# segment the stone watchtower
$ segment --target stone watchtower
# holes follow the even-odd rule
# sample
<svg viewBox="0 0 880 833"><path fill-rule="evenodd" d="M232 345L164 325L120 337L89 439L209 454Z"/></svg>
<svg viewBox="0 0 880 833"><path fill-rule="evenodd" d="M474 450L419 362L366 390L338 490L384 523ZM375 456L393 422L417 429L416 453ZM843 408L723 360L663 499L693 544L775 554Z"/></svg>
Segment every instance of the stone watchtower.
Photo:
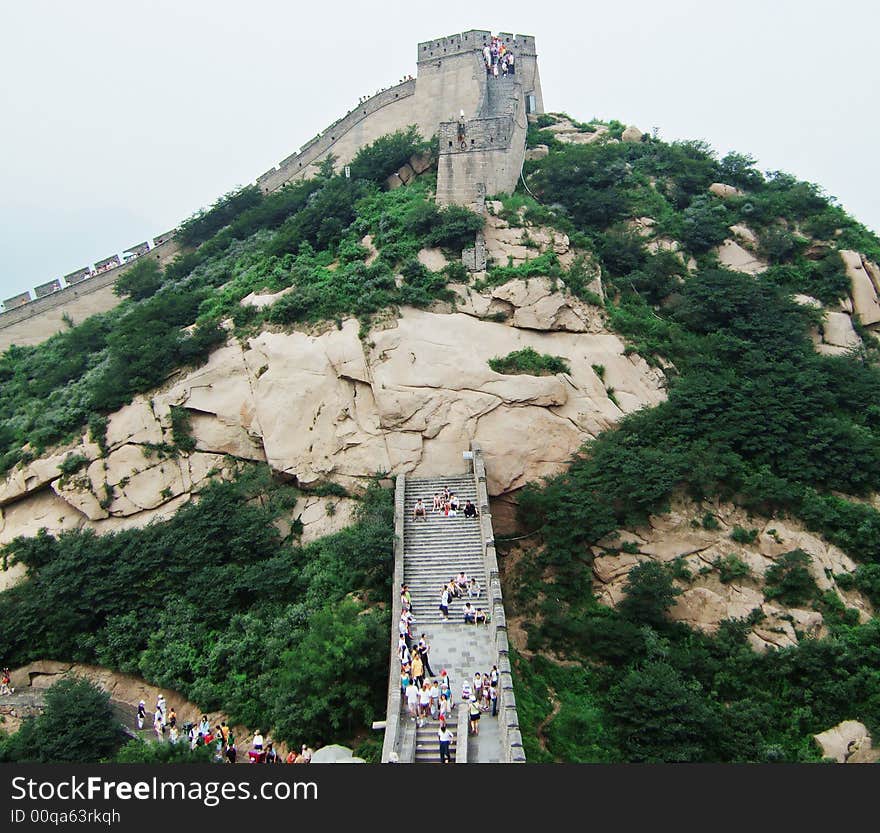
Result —
<svg viewBox="0 0 880 833"><path fill-rule="evenodd" d="M437 200L440 204L457 203L481 210L484 196L514 191L524 159L528 114L544 112L534 37L501 33L497 37L515 57L515 73L510 77L496 77L487 73L482 51L493 37L489 31L472 30L459 35L419 44L418 81L435 73L442 77L454 72L457 76L470 75L474 83L475 95L457 97L445 89L440 91L444 105L453 111L439 122L439 154ZM459 80L458 91L463 86Z"/></svg>

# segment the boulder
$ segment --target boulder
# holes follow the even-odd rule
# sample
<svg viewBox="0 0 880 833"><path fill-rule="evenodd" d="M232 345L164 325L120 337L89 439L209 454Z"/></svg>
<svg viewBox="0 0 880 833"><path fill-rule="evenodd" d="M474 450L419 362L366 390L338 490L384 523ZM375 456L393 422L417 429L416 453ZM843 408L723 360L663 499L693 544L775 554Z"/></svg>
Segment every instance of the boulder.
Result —
<svg viewBox="0 0 880 833"><path fill-rule="evenodd" d="M854 330L851 317L845 313L827 311L822 326L822 334L824 343L838 347L848 349L861 345L861 340Z"/></svg>
<svg viewBox="0 0 880 833"><path fill-rule="evenodd" d="M758 244L758 239L754 232L747 226L743 224L736 224L730 227L730 231L733 233L740 243L744 244L747 248L754 249Z"/></svg>
<svg viewBox="0 0 880 833"><path fill-rule="evenodd" d="M721 265L731 270L753 275L758 274L766 270L768 264L756 257L733 240L727 239L716 251Z"/></svg>
<svg viewBox="0 0 880 833"><path fill-rule="evenodd" d="M412 167L408 163L405 164L398 170L397 175L404 184L408 184L415 176L415 173Z"/></svg>
<svg viewBox="0 0 880 833"><path fill-rule="evenodd" d="M430 169L434 162L431 154L426 152L421 154L416 154L411 157L409 161L410 166L416 175L420 175Z"/></svg>
<svg viewBox="0 0 880 833"><path fill-rule="evenodd" d="M417 257L419 262L432 272L439 272L449 263L440 248L423 248L418 253Z"/></svg>
<svg viewBox="0 0 880 833"><path fill-rule="evenodd" d="M294 291L295 287L290 286L274 293L260 294L253 292L241 299L240 305L246 307L254 307L260 309L272 305L277 300Z"/></svg>
<svg viewBox="0 0 880 833"><path fill-rule="evenodd" d="M861 323L866 326L876 323L880 320L880 303L872 280L865 268L860 254L850 250L841 250L840 254L845 266L846 272L851 282L851 294L854 310Z"/></svg>
<svg viewBox="0 0 880 833"><path fill-rule="evenodd" d="M644 134L635 126L631 125L626 127L621 136L621 141L629 143L637 143L642 141Z"/></svg>
<svg viewBox="0 0 880 833"><path fill-rule="evenodd" d="M525 161L534 161L542 159L549 155L549 147L543 144L539 144L534 147L526 150L525 157Z"/></svg>
<svg viewBox="0 0 880 833"><path fill-rule="evenodd" d="M744 192L733 186L727 184L715 182L709 186L709 192L722 199L727 199L733 197L739 197L744 195Z"/></svg>
<svg viewBox="0 0 880 833"><path fill-rule="evenodd" d="M851 751L851 745L860 744L866 740L870 746L870 735L865 725L855 720L845 720L835 726L818 734L812 736L821 749L823 757L832 758L839 763L844 763Z"/></svg>
<svg viewBox="0 0 880 833"><path fill-rule="evenodd" d="M793 299L798 305L810 307L816 309L822 309L822 303L814 297L803 294L794 294Z"/></svg>

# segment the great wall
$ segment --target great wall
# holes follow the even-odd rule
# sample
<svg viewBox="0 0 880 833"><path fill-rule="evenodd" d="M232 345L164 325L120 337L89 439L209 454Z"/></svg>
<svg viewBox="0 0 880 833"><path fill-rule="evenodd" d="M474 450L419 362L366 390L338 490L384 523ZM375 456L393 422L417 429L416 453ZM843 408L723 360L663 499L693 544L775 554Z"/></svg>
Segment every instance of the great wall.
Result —
<svg viewBox="0 0 880 833"><path fill-rule="evenodd" d="M534 36L501 32L497 36L516 56L515 74L506 78L488 78L481 51L493 36L489 30L470 30L417 44L417 76L382 90L359 104L254 182L265 194L317 173L322 161L332 153L338 166L347 164L362 147L389 133L415 125L424 137L439 135L438 203L458 203L481 210L484 196L513 191L523 165L527 114L544 112ZM121 302L112 290L117 279L141 257L155 257L162 266L182 251L173 229L156 237L111 256L35 288L6 299L0 317L0 352L12 345L34 345L96 313L105 312ZM473 250L469 250L470 268L480 269L485 263L485 250L479 235Z"/></svg>

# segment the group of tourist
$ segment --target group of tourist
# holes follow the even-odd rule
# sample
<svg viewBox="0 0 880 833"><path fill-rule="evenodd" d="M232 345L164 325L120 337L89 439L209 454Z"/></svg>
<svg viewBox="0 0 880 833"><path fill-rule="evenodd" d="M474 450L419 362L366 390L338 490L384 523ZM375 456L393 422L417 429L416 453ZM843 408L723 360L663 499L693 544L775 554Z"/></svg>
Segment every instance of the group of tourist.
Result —
<svg viewBox="0 0 880 833"><path fill-rule="evenodd" d="M15 689L11 685L11 675L8 667L4 667L0 673L0 695L9 695L14 694Z"/></svg>
<svg viewBox="0 0 880 833"><path fill-rule="evenodd" d="M487 75L494 77L503 76L513 76L515 72L515 57L513 52L507 48L502 39L494 36L482 49Z"/></svg>
<svg viewBox="0 0 880 833"><path fill-rule="evenodd" d="M179 727L177 715L173 707L168 707L165 697L160 693L157 697L156 707L153 713L153 729L159 741L168 740L174 744L185 738L193 750L199 747L213 747L215 761L236 764L238 755L234 734L225 720L212 727L208 716L203 714L199 723L188 722ZM251 763L282 763L282 757L275 749L272 741L263 737L262 733L259 729L253 737L248 756ZM303 743L301 751L288 753L284 762L289 763L310 763L313 750ZM136 713L136 723L139 730L143 730L147 716L146 702L142 699L138 705Z"/></svg>
<svg viewBox="0 0 880 833"><path fill-rule="evenodd" d="M378 89L373 95L361 96L358 101L358 105L365 103L375 96L392 88L388 87ZM414 79L412 75L404 75L397 83L398 85Z"/></svg>
<svg viewBox="0 0 880 833"><path fill-rule="evenodd" d="M475 577L469 578L465 572L461 571L457 576L452 576L447 583L441 586L441 594L439 608L444 619L449 620L449 604L453 598L463 598L474 599L479 598L481 592L479 583ZM490 615L480 607L473 607L469 600L464 607L464 624L488 624L490 620Z"/></svg>
<svg viewBox="0 0 880 833"><path fill-rule="evenodd" d="M411 718L422 728L428 719L438 720L438 734L441 764L450 762L450 745L455 736L448 726L455 703L451 678L447 669L443 667L437 676L430 666L431 647L424 631L416 643L411 630L415 620L410 592L407 584L401 584L401 609L397 654L400 665L401 698ZM486 673L475 672L472 679L465 679L461 691L461 701L468 710L470 734L479 735L479 721L482 713L491 710L493 716L497 715L499 692L499 674L497 666L493 665L491 671ZM471 599L479 596L480 588L475 578L470 578L462 571L444 587L444 594L468 595ZM473 611L468 601L465 606L465 622L487 622L489 617L478 608Z"/></svg>
<svg viewBox="0 0 880 833"><path fill-rule="evenodd" d="M432 507L430 511L433 514L438 513L446 517L456 517L459 511L467 518L478 518L478 512L471 500L467 499L462 507L459 497L445 487L443 490L434 494ZM427 516L429 511L422 498L418 498L413 509L413 519L427 522Z"/></svg>

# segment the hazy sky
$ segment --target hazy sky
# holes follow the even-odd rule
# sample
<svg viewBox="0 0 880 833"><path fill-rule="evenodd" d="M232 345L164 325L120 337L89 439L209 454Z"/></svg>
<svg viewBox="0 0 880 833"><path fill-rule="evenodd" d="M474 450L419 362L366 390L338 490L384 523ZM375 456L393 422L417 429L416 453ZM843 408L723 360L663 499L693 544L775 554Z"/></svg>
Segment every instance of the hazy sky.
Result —
<svg viewBox="0 0 880 833"><path fill-rule="evenodd" d="M200 0L1 0L4 35L0 59L0 298L7 297L162 233L225 192L255 179L369 94L416 70L416 42L473 28L535 34L546 110L564 110L579 118L617 118L647 131L656 126L664 139L704 138L722 153L732 149L756 155L762 170L784 169L821 185L868 226L880 230L878 127L880 4L867 0L737 0L684 0L608 2L502 2L382 3Z"/></svg>

